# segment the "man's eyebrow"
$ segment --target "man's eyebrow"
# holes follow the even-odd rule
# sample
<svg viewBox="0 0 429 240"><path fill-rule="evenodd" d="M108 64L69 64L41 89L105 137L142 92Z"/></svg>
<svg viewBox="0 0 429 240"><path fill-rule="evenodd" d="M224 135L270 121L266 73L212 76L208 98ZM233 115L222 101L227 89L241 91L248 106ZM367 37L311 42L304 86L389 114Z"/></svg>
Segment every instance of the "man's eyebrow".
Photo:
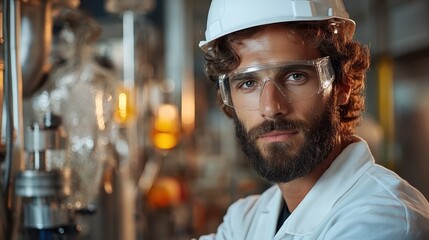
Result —
<svg viewBox="0 0 429 240"><path fill-rule="evenodd" d="M247 73L242 73L232 74L229 79L231 81L237 81L249 79L254 79L258 78L258 74L255 72L249 72Z"/></svg>
<svg viewBox="0 0 429 240"><path fill-rule="evenodd" d="M289 65L281 66L277 67L277 74L282 73L294 71L298 70L302 70L309 71L307 70L316 71L315 67L310 65L294 64L296 65Z"/></svg>

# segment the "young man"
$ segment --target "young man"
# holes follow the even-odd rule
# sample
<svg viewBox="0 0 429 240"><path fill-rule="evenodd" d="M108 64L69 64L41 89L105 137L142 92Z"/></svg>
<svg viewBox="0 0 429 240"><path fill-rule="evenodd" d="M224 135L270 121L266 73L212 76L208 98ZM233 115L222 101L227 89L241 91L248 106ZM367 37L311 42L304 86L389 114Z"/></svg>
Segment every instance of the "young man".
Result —
<svg viewBox="0 0 429 240"><path fill-rule="evenodd" d="M252 166L261 176L276 184L258 196L252 196L239 200L230 206L216 234L203 236L199 239L261 240L270 239L319 239L327 240L350 239L362 240L399 239L429 239L429 204L423 195L393 172L376 164L364 140L353 134L364 109L364 94L365 74L370 62L367 48L352 40L355 27L354 21L350 20L341 0L212 0L207 23L206 40L199 44L205 52L207 76L217 84L223 110L234 120L238 139Z"/></svg>

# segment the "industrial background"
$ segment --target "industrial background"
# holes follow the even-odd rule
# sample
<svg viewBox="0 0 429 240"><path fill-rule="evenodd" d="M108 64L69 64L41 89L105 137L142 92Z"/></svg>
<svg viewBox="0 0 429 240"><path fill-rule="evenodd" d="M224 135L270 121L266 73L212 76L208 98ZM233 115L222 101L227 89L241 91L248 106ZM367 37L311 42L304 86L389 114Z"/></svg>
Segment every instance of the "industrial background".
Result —
<svg viewBox="0 0 429 240"><path fill-rule="evenodd" d="M6 239L159 240L184 240L215 231L229 205L238 198L263 191L270 184L261 180L250 168L235 142L233 123L218 109L212 84L205 78L202 52L198 47L199 41L204 39L205 23L210 0L39 0L5 1L1 3L2 22L1 79L1 136L0 240ZM345 0L346 8L357 25L355 39L369 46L371 53L371 67L367 77L366 102L367 108L358 134L367 140L377 162L393 170L417 188L429 199L429 31L429 0Z"/></svg>

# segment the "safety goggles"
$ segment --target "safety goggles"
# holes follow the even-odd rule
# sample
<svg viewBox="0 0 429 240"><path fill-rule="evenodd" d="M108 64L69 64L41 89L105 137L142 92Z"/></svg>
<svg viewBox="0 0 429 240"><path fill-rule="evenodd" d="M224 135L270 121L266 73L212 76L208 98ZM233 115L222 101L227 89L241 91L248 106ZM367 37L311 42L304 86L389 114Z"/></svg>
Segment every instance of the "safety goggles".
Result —
<svg viewBox="0 0 429 240"><path fill-rule="evenodd" d="M306 100L320 93L331 85L335 77L334 71L331 64L329 56L313 60L302 60L284 63L277 63L241 68L227 74L219 76L219 83L222 99L225 105L238 109L245 110L258 110L259 108L264 88L270 82L274 85L287 102L293 103Z"/></svg>

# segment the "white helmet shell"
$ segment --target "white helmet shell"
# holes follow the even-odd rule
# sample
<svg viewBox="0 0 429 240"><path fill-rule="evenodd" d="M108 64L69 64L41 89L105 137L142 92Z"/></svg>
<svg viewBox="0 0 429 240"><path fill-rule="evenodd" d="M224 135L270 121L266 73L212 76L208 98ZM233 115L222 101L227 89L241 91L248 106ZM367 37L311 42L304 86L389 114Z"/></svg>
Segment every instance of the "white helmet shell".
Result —
<svg viewBox="0 0 429 240"><path fill-rule="evenodd" d="M354 21L350 19L342 0L212 0L209 11L207 21L207 26L205 34L206 40L200 42L199 45L202 49L206 50L212 41L233 32L257 26L274 23L300 21L321 21L335 18L338 19L344 19L347 25L346 34L351 40L354 34L355 25Z"/></svg>

